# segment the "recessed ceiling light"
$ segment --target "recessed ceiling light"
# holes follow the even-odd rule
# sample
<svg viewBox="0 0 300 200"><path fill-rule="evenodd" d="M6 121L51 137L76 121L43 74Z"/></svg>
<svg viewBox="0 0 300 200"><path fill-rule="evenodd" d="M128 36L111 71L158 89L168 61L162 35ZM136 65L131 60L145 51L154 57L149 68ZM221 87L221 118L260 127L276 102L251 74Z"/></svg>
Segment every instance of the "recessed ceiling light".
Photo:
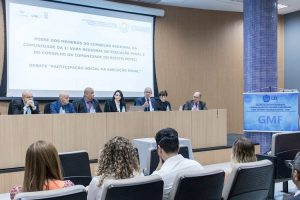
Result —
<svg viewBox="0 0 300 200"><path fill-rule="evenodd" d="M280 9L288 7L287 5L279 4L278 5L278 9Z"/></svg>

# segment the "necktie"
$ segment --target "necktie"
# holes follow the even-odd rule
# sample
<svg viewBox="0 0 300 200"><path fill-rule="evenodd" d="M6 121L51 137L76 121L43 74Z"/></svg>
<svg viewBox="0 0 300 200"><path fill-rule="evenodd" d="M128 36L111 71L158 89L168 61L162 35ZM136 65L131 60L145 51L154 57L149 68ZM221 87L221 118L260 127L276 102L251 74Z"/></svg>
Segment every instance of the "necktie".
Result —
<svg viewBox="0 0 300 200"><path fill-rule="evenodd" d="M90 101L88 101L88 111L91 112L92 104L92 102Z"/></svg>
<svg viewBox="0 0 300 200"><path fill-rule="evenodd" d="M147 99L148 106L147 110L150 111L150 106L149 99Z"/></svg>

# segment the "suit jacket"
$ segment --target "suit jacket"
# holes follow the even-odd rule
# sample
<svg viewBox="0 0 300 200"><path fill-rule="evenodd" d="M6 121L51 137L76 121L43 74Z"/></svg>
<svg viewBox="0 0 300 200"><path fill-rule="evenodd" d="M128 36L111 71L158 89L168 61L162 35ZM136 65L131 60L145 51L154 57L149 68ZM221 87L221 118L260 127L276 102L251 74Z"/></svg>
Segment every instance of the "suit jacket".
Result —
<svg viewBox="0 0 300 200"><path fill-rule="evenodd" d="M193 100L189 101L187 101L183 106L183 110L192 110L193 104ZM199 107L198 105L199 110L207 110L206 103L202 101L199 101Z"/></svg>
<svg viewBox="0 0 300 200"><path fill-rule="evenodd" d="M157 99L157 106L159 111L166 111L167 109L168 106L171 112L171 106L169 102L167 101L163 102L159 99L158 101Z"/></svg>
<svg viewBox="0 0 300 200"><path fill-rule="evenodd" d="M118 112L117 109L117 107L115 101L111 100L109 100L105 102L104 112ZM125 102L120 102L120 109L122 113L123 108L124 108L126 112L126 106Z"/></svg>
<svg viewBox="0 0 300 200"><path fill-rule="evenodd" d="M60 112L60 108L63 107L64 107L65 113L75 113L75 111L73 105L74 104L69 103L64 106L62 106L59 100L56 101L51 103L50 106L50 110L51 114L59 114Z"/></svg>
<svg viewBox="0 0 300 200"><path fill-rule="evenodd" d="M10 104L11 108L9 109L11 109L9 114L14 114L12 115L20 114L24 114L24 109L23 111L24 105L23 99L15 99L13 100L12 100ZM36 101L34 101L34 106L35 104L36 108L34 111L32 108L33 107L29 107L31 111L31 114L38 114L40 113L39 106L38 102Z"/></svg>
<svg viewBox="0 0 300 200"><path fill-rule="evenodd" d="M135 100L134 105L136 106L140 106L144 105L145 101L146 101L145 97L141 97L136 99ZM153 107L154 111L157 111L157 103L155 99L154 98L150 98L150 100L152 105L152 109ZM149 108L150 107L145 107L144 111L150 111Z"/></svg>
<svg viewBox="0 0 300 200"><path fill-rule="evenodd" d="M88 109L86 105L85 100L86 99L82 98L78 100L73 102L73 107L74 105L75 112L80 113L88 113ZM96 113L102 112L101 107L100 109L100 105L98 101L99 100L94 99L92 100L93 108L94 108Z"/></svg>

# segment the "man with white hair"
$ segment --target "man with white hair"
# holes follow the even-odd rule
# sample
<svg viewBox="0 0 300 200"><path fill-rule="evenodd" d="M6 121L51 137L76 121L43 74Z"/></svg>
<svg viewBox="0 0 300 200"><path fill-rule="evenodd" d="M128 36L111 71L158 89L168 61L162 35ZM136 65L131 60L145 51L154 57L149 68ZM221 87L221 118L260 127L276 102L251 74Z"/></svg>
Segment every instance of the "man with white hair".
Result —
<svg viewBox="0 0 300 200"><path fill-rule="evenodd" d="M195 92L193 96L193 100L187 101L183 106L183 110L207 110L206 103L202 101L201 100L201 93L199 92Z"/></svg>
<svg viewBox="0 0 300 200"><path fill-rule="evenodd" d="M134 103L135 106L143 106L145 107L144 111L156 111L157 109L157 103L155 99L151 97L152 95L152 89L150 87L146 87L144 90L144 97L137 98Z"/></svg>
<svg viewBox="0 0 300 200"><path fill-rule="evenodd" d="M90 87L88 87L84 89L84 94L83 98L82 98L78 100L73 102L74 108L77 113L95 113L102 112L102 111L99 104L98 100L97 100L93 97L95 97L94 89Z"/></svg>
<svg viewBox="0 0 300 200"><path fill-rule="evenodd" d="M69 102L69 93L65 91L61 91L59 94L59 100L56 101L51 103L50 106L50 113L53 114L58 114L71 113L75 113L75 111L73 106L74 105Z"/></svg>
<svg viewBox="0 0 300 200"><path fill-rule="evenodd" d="M38 114L40 113L39 106L38 102L33 100L33 96L31 91L30 91L27 90L22 92L22 99L13 99L11 103L11 114Z"/></svg>

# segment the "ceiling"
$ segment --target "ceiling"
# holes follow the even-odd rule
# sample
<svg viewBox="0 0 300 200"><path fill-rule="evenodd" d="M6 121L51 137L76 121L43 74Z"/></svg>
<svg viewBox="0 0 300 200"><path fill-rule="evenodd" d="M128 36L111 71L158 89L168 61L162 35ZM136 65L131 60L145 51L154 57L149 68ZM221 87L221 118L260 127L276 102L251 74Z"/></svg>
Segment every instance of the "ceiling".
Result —
<svg viewBox="0 0 300 200"><path fill-rule="evenodd" d="M153 3L157 4L174 6L192 8L210 10L230 11L237 12L242 12L243 10L243 0L132 0L130 1L142 2ZM288 7L277 10L279 14L285 14L293 12L300 10L300 0L278 0L278 3L281 4L287 5Z"/></svg>

